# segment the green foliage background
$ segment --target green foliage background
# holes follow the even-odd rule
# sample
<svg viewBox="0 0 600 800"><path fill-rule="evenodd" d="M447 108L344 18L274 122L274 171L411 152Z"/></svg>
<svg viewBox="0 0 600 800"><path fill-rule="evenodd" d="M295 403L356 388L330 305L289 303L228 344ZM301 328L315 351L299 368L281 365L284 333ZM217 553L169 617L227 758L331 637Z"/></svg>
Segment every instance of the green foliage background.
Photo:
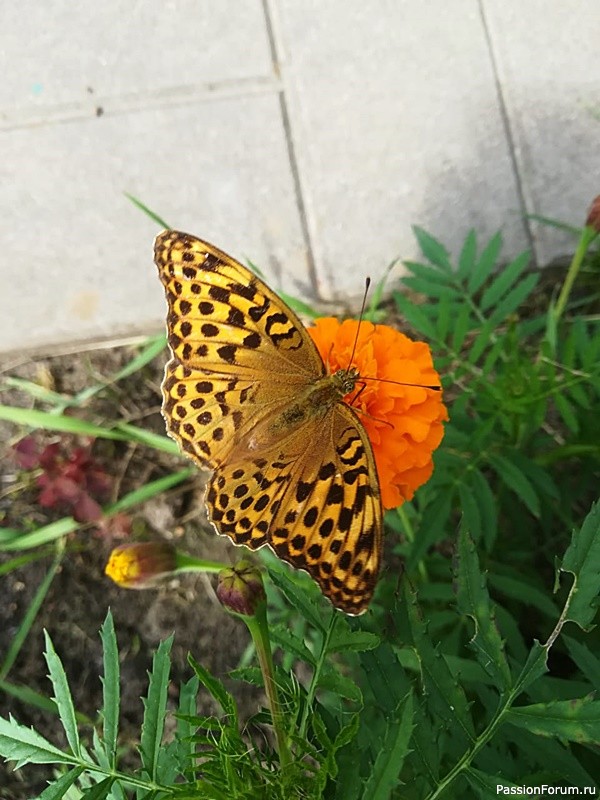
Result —
<svg viewBox="0 0 600 800"><path fill-rule="evenodd" d="M440 242L416 228L424 259L410 264L406 286L426 299L419 305L400 292L393 295L395 310L431 345L451 414L432 478L407 505L386 514L388 565L369 613L355 620L332 610L306 575L292 572L267 553L270 639L280 656L276 676L292 762L284 765L269 733L271 718L266 709L241 730L234 697L190 655L190 680L181 688L175 738L163 743L169 672L169 641L159 646L151 671L136 772L119 769L119 665L111 616L104 624L104 706L95 729L79 731L66 675L49 639L45 650L56 704L69 746L63 751L14 720L0 719L0 754L19 763L56 763L57 779L42 795L42 800L58 798L333 798L341 800L399 798L410 800L497 796L497 786L596 786L600 781L600 647L594 622L600 590L600 438L597 421L600 398L598 255L588 228L582 274L588 288L566 308L562 298L536 311L538 273L529 271L526 252L501 268L501 237L495 236L481 248L470 232L455 265ZM65 399L39 398L54 405L51 412L0 408L0 417L27 425L133 440L172 451L173 443L117 421L111 428L65 415ZM2 531L1 549L15 552L62 540L78 524L68 518L32 532ZM190 477L189 468L120 499L106 514L125 509ZM213 717L197 717L195 699L198 691L211 693L222 711ZM241 681L262 683L261 670L246 667L232 674ZM154 341L141 353L132 369L138 368L163 343ZM382 312L371 304L370 316L379 320Z"/></svg>

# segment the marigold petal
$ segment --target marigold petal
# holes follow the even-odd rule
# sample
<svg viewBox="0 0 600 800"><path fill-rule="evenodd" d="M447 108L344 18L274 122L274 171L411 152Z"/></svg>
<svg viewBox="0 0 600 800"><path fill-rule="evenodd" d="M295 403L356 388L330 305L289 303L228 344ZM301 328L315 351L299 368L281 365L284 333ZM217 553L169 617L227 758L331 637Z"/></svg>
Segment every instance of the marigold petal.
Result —
<svg viewBox="0 0 600 800"><path fill-rule="evenodd" d="M359 415L371 442L376 463L384 508L392 508L411 498L417 488L429 479L433 469L432 454L444 436L443 422L449 418L440 392L425 387L442 385L434 368L430 349L426 343L414 341L389 326L349 320L340 323L336 318L317 319L309 332L329 372L354 367L358 370L360 390L353 392L344 399Z"/></svg>

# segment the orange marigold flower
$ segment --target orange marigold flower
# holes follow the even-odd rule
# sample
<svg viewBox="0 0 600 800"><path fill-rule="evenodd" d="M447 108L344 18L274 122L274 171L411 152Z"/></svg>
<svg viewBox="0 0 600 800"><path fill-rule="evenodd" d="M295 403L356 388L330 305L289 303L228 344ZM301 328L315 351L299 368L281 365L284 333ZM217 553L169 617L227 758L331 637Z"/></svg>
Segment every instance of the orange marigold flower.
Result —
<svg viewBox="0 0 600 800"><path fill-rule="evenodd" d="M440 393L423 387L441 385L439 377L433 366L430 349L426 343L413 341L403 334L386 325L375 325L366 321L347 320L341 323L336 318L320 318L308 330L330 372L355 366L360 374L356 390L344 398L357 412L372 444L381 488L383 507L394 508L411 499L416 489L428 480L433 470L432 454L444 437L443 422L449 418Z"/></svg>
<svg viewBox="0 0 600 800"><path fill-rule="evenodd" d="M121 587L136 589L146 589L154 586L164 577L174 572L177 567L177 552L173 546L165 542L145 542L143 543L123 544L113 549L105 569L105 574Z"/></svg>

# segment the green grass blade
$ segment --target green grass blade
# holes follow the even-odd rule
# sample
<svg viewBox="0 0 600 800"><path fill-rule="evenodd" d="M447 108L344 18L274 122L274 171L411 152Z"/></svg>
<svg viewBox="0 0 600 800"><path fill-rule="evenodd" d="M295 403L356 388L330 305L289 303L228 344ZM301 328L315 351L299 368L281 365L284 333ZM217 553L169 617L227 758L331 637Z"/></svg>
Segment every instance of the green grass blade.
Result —
<svg viewBox="0 0 600 800"><path fill-rule="evenodd" d="M0 679L4 679L7 675L12 667L30 631L49 590L58 569L61 563L64 551L62 547L59 547L54 559L42 581L37 589L17 630L13 637L7 653L0 669Z"/></svg>
<svg viewBox="0 0 600 800"><path fill-rule="evenodd" d="M107 515L111 515L115 513L123 511L140 504L154 497L183 482L198 472L195 467L189 467L146 484L124 496L114 503L107 507L103 512Z"/></svg>
<svg viewBox="0 0 600 800"><path fill-rule="evenodd" d="M0 419L30 428L58 431L80 435L117 440L128 440L125 435L116 431L96 425L80 419L42 411L0 405Z"/></svg>
<svg viewBox="0 0 600 800"><path fill-rule="evenodd" d="M127 441L131 441L139 443L170 455L176 455L181 453L180 449L175 441L161 434L156 434L152 432L132 425L128 423L117 423L112 430L121 433L120 438Z"/></svg>
<svg viewBox="0 0 600 800"><path fill-rule="evenodd" d="M124 195L139 209L151 219L157 223L162 229L170 230L171 228L157 213L153 211L140 200L133 195L124 191Z"/></svg>

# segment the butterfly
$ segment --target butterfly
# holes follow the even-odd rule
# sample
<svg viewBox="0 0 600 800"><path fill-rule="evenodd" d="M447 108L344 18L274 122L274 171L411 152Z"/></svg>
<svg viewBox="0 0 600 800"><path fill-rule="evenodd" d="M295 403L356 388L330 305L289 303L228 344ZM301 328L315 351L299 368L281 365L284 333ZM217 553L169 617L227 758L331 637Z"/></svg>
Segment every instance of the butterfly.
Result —
<svg viewBox="0 0 600 800"><path fill-rule="evenodd" d="M380 566L383 516L377 470L370 442L357 413L342 399L360 383L359 371L350 365L330 374L307 330L292 309L256 275L218 248L189 234L166 229L155 239L155 260L168 302L167 330L171 357L164 372L162 410L168 433L193 462L213 472L206 493L207 510L216 532L254 550L268 545L280 559L309 573L334 607L354 616L365 611L372 597Z"/></svg>

